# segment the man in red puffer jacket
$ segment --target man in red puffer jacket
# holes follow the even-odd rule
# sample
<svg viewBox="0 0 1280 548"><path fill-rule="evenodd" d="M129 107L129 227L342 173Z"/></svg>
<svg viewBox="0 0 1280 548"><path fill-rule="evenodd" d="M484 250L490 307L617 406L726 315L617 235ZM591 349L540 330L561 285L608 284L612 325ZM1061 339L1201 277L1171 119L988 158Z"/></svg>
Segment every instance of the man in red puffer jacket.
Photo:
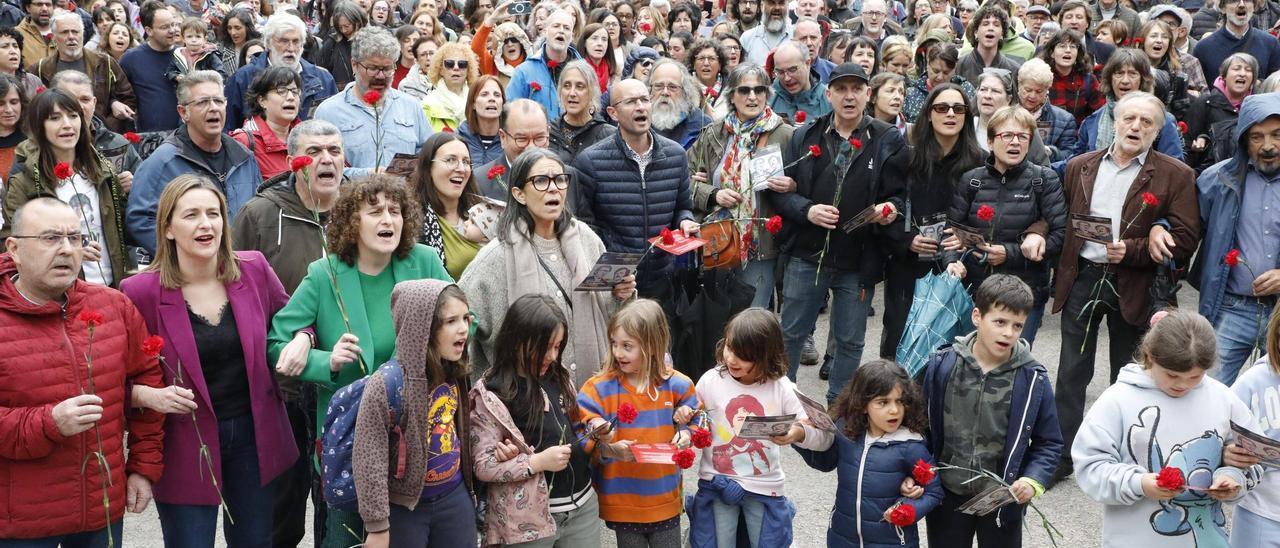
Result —
<svg viewBox="0 0 1280 548"><path fill-rule="evenodd" d="M107 287L78 280L86 237L76 212L54 198L37 198L24 205L14 216L11 236L5 243L8 252L0 256L0 493L0 548L10 539L35 539L64 546L105 546L108 534L118 546L124 509L140 513L151 499L151 484L162 474L163 414L129 408L131 386L162 386L161 368L155 358L144 355L140 347L148 331L140 314L123 294ZM109 474L105 476L95 452L103 454ZM128 460L123 437L128 431Z"/></svg>

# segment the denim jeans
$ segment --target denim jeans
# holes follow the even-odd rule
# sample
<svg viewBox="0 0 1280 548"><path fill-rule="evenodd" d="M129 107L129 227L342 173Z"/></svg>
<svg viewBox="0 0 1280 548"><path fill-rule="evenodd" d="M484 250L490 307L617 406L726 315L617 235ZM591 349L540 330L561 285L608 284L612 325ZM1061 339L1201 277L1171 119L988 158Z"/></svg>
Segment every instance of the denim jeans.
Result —
<svg viewBox="0 0 1280 548"><path fill-rule="evenodd" d="M775 271L777 263L777 258L748 261L742 268L743 281L755 289L755 295L750 306L768 309L775 289Z"/></svg>
<svg viewBox="0 0 1280 548"><path fill-rule="evenodd" d="M713 506L716 529L717 547L735 547L738 537L739 511L743 517L752 548L759 546L760 529L762 525L765 508L763 502L745 496L739 505L728 505L717 500L713 501Z"/></svg>
<svg viewBox="0 0 1280 548"><path fill-rule="evenodd" d="M231 519L224 517L223 530L228 546L268 548L272 546L273 514L273 488L261 485L252 414L239 417L218 422L218 441L221 459L222 480L219 486ZM166 547L181 548L214 547L219 510L219 505L195 505L156 503Z"/></svg>
<svg viewBox="0 0 1280 548"><path fill-rule="evenodd" d="M1234 382L1242 366L1256 348L1263 354L1266 350L1266 330L1272 309L1270 305L1253 297L1244 297L1228 293L1224 295L1218 310L1218 318L1215 327L1217 338L1217 357L1218 364L1209 372L1214 378L1229 386Z"/></svg>
<svg viewBox="0 0 1280 548"><path fill-rule="evenodd" d="M813 332L819 312L829 289L832 293L830 304L830 332L836 341L827 395L827 401L833 401L853 375L860 363L865 341L866 324L874 287L864 287L856 272L838 269L829 266L818 271L818 264L792 257L785 271L781 322L789 366L788 377L794 381L798 372L802 350L807 336Z"/></svg>
<svg viewBox="0 0 1280 548"><path fill-rule="evenodd" d="M1042 325L1044 313L1048 299L1048 293L1044 291L1033 290L1035 296L1032 308L1024 325L1020 338L1025 339L1029 345L1033 344L1039 329Z"/></svg>
<svg viewBox="0 0 1280 548"><path fill-rule="evenodd" d="M477 537L475 508L465 483L460 482L448 492L419 502L413 510L395 503L390 503L390 525L389 548L417 548L429 546L440 546L450 548L474 548L477 544Z"/></svg>
<svg viewBox="0 0 1280 548"><path fill-rule="evenodd" d="M10 540L0 539L0 548L59 548L108 548L108 527L97 530L35 539L14 539ZM115 546L125 546L122 542L122 519L110 525L110 534Z"/></svg>

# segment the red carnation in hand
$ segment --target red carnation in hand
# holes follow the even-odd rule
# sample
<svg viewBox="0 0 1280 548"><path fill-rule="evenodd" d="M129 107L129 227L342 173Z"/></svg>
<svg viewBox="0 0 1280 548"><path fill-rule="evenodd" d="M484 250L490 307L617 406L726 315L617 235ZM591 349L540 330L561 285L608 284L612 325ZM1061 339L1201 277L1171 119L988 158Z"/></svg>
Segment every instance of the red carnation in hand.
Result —
<svg viewBox="0 0 1280 548"><path fill-rule="evenodd" d="M693 446L700 449L706 448L712 446L712 436L709 430L700 428L691 428L692 434L691 438Z"/></svg>
<svg viewBox="0 0 1280 548"><path fill-rule="evenodd" d="M1182 471L1179 468L1166 466L1160 470L1157 476L1157 486L1162 489L1173 491L1180 491L1185 485L1185 478Z"/></svg>
<svg viewBox="0 0 1280 548"><path fill-rule="evenodd" d="M849 140L850 145L856 150L860 150L863 146L863 142L859 138L855 137L851 137Z"/></svg>
<svg viewBox="0 0 1280 548"><path fill-rule="evenodd" d="M891 216L894 212L893 208L889 204L885 204L882 208L880 213L882 217L887 218Z"/></svg>
<svg viewBox="0 0 1280 548"><path fill-rule="evenodd" d="M1183 121L1177 121L1177 127L1180 133L1184 135L1188 133L1189 129L1188 125Z"/></svg>
<svg viewBox="0 0 1280 548"><path fill-rule="evenodd" d="M141 141L141 137L137 133L133 132L127 132L122 135L127 141L133 144L137 144Z"/></svg>
<svg viewBox="0 0 1280 548"><path fill-rule="evenodd" d="M1224 257L1223 261L1226 265L1230 267L1234 267L1238 265L1240 261L1241 251L1238 249L1232 249L1228 251Z"/></svg>
<svg viewBox="0 0 1280 548"><path fill-rule="evenodd" d="M986 222L989 222L995 217L995 209L989 205L984 204L978 208L976 215L979 220Z"/></svg>
<svg viewBox="0 0 1280 548"><path fill-rule="evenodd" d="M652 25L646 22L639 25L639 30L643 33L648 34L652 29Z"/></svg>
<svg viewBox="0 0 1280 548"><path fill-rule="evenodd" d="M309 166L313 163L313 158L309 156L301 156L295 157L291 160L290 167L292 172L297 172Z"/></svg>
<svg viewBox="0 0 1280 548"><path fill-rule="evenodd" d="M811 157L817 158L821 156L821 149L819 145L813 144L815 145L810 145L808 150Z"/></svg>
<svg viewBox="0 0 1280 548"><path fill-rule="evenodd" d="M672 457L672 461L682 469L687 469L692 467L695 461L695 455L692 449L686 448L676 452Z"/></svg>
<svg viewBox="0 0 1280 548"><path fill-rule="evenodd" d="M617 412L617 417L618 421L624 424L631 424L638 418L638 412L632 404L624 402L620 406Z"/></svg>
<svg viewBox="0 0 1280 548"><path fill-rule="evenodd" d="M665 245L671 245L675 243L674 235L672 231L668 228L664 228L660 231L660 235L661 242Z"/></svg>
<svg viewBox="0 0 1280 548"><path fill-rule="evenodd" d="M932 466L927 462L922 459L918 459L915 464L912 471L912 476L918 485L923 486L928 484L934 479L936 474Z"/></svg>
<svg viewBox="0 0 1280 548"><path fill-rule="evenodd" d="M362 98L365 103L371 106L376 105L380 100L382 96L381 93L375 90L370 90L364 94Z"/></svg>
<svg viewBox="0 0 1280 548"><path fill-rule="evenodd" d="M54 168L54 175L60 180L70 179L75 173L67 162L58 162Z"/></svg>
<svg viewBox="0 0 1280 548"><path fill-rule="evenodd" d="M1153 193L1149 192L1144 192L1142 196L1143 203L1147 206L1151 207L1155 207L1159 204L1159 200Z"/></svg>
<svg viewBox="0 0 1280 548"><path fill-rule="evenodd" d="M783 223L782 219L779 215L775 215L768 219L765 225L765 229L771 234L777 234L782 228Z"/></svg>
<svg viewBox="0 0 1280 548"><path fill-rule="evenodd" d="M164 346L164 341L162 337L158 335L152 335L142 342L141 349L144 354L149 357L155 357L159 356Z"/></svg>
<svg viewBox="0 0 1280 548"><path fill-rule="evenodd" d="M705 92L705 94L708 98L714 99L718 97L718 93L715 89L708 87Z"/></svg>
<svg viewBox="0 0 1280 548"><path fill-rule="evenodd" d="M81 311L78 315L78 319L92 327L102 324L104 320L103 314L95 310L88 309Z"/></svg>
<svg viewBox="0 0 1280 548"><path fill-rule="evenodd" d="M795 115L795 121L798 123L804 123L807 117L807 113L804 111L798 111Z"/></svg>
<svg viewBox="0 0 1280 548"><path fill-rule="evenodd" d="M538 82L532 82L529 84L532 91L536 92L541 91L542 87Z"/></svg>
<svg viewBox="0 0 1280 548"><path fill-rule="evenodd" d="M487 175L489 180L493 180L505 174L505 167L501 165L495 165L489 170Z"/></svg>
<svg viewBox="0 0 1280 548"><path fill-rule="evenodd" d="M916 512L914 506L906 504L899 504L890 512L889 521L892 524L899 527L905 527L913 525L916 520Z"/></svg>

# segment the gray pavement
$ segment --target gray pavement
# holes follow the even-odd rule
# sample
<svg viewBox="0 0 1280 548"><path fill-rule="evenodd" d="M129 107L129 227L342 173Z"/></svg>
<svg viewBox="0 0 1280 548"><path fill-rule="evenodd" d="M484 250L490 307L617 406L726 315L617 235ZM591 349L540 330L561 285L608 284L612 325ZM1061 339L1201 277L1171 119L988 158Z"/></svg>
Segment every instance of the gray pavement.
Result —
<svg viewBox="0 0 1280 548"><path fill-rule="evenodd" d="M834 474L822 473L807 467L794 450L783 451L783 468L787 475L787 494L799 510L794 522L795 547L825 547L825 531L833 502L836 482ZM1084 496L1071 476L1035 502L1064 536L1057 542L1060 547L1088 547L1100 545L1102 505ZM126 518L123 547L159 547L163 545L158 518L153 507L140 515L131 514ZM1049 369L1050 378L1056 378L1060 341L1060 315L1047 314L1032 354ZM1099 341L1095 375L1088 391L1088 402L1093 402L1108 385L1108 336L1103 328ZM821 400L828 384L818 378L818 367L801 367L798 383L802 391ZM1052 546L1048 536L1030 510L1024 533L1024 546L1035 548ZM882 314L869 319L864 360L874 358L880 341ZM1197 300L1196 291L1184 288L1179 296L1182 307L1194 310ZM828 315L819 317L817 340L819 350L825 346ZM696 490L696 474L686 471L684 482L686 493ZM602 546L616 547L612 532L602 525ZM883 298L877 290L874 302L877 311L883 313ZM302 546L313 545L309 530ZM225 546L219 534L217 546Z"/></svg>

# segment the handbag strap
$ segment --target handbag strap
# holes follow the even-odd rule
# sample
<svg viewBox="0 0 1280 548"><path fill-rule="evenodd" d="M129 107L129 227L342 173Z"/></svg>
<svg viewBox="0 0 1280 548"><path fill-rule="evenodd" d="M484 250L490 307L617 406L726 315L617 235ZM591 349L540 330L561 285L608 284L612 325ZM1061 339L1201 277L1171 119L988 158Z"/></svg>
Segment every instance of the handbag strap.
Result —
<svg viewBox="0 0 1280 548"><path fill-rule="evenodd" d="M543 269L548 275L553 283L561 293L566 303L572 312L573 306L571 293L567 292L556 277L540 254L534 252L535 256Z"/></svg>

